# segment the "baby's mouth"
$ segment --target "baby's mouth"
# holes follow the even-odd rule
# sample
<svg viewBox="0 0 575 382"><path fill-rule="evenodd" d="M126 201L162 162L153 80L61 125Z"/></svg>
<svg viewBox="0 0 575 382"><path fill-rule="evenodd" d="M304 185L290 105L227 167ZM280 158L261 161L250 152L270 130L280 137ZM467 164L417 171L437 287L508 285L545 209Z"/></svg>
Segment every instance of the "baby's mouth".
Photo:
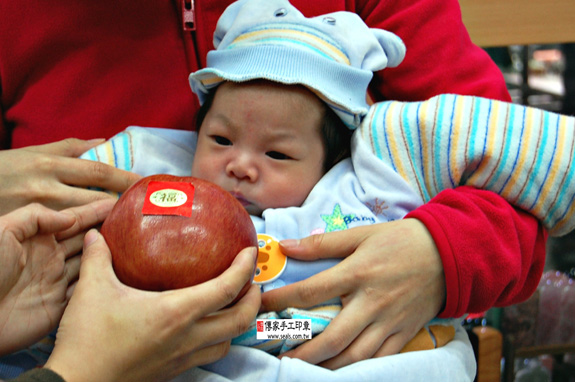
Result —
<svg viewBox="0 0 575 382"><path fill-rule="evenodd" d="M231 192L232 196L234 196L240 203L244 207L246 207L252 204L252 203L247 200L241 193L235 192Z"/></svg>
<svg viewBox="0 0 575 382"><path fill-rule="evenodd" d="M231 194L243 206L250 215L259 216L261 216L262 212L262 210L255 204L244 197L241 193L237 192L231 192Z"/></svg>

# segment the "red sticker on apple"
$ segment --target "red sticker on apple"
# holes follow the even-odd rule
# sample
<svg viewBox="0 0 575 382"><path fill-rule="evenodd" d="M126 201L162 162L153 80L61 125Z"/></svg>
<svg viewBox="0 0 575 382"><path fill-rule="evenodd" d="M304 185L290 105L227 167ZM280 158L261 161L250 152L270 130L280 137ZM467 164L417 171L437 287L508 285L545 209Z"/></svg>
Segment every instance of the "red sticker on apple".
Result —
<svg viewBox="0 0 575 382"><path fill-rule="evenodd" d="M148 186L146 195L142 210L143 215L173 215L190 217L192 213L193 199L195 190L193 184L184 182L173 182L151 181Z"/></svg>

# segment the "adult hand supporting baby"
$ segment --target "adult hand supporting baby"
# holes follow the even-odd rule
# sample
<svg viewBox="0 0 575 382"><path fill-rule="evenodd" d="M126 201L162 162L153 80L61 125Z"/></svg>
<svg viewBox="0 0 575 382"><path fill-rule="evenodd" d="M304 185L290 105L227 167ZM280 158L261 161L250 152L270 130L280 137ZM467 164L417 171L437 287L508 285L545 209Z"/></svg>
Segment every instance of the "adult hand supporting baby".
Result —
<svg viewBox="0 0 575 382"><path fill-rule="evenodd" d="M207 282L187 288L162 292L143 291L128 287L119 281L113 272L110 252L102 236L93 229L85 236L80 278L58 329L55 348L45 366L59 374L68 382L81 382L102 381L112 382L151 381L167 381L191 367L212 362L221 358L227 353L232 338L244 332L255 318L260 304L260 289L254 285L241 300L231 307L221 310L232 302L253 274L256 252L255 248L247 248L240 252L230 267L221 275Z"/></svg>
<svg viewBox="0 0 575 382"><path fill-rule="evenodd" d="M37 202L56 210L83 205L93 201L113 197L108 193L87 189L87 187L97 187L108 190L122 192L139 179L139 175L118 169L99 162L77 159L81 154L104 141L99 139L87 141L71 138L57 142L43 145L0 151L0 211L0 215L33 202Z"/></svg>
<svg viewBox="0 0 575 382"><path fill-rule="evenodd" d="M438 314L445 300L445 285L442 262L434 242L424 225L416 219L405 219L398 221L365 226L342 231L313 236L297 241L288 240L281 243L283 252L288 256L302 260L346 257L335 266L303 281L267 292L262 295L262 304L265 311L280 311L288 306L309 307L340 295L343 309L321 334L297 348L282 355L301 359L333 370L360 360L398 353L409 340L430 320Z"/></svg>
<svg viewBox="0 0 575 382"><path fill-rule="evenodd" d="M72 288L78 277L83 239L86 229L103 222L115 203L111 198L58 212L49 209L38 204L31 204L0 217L0 354L6 354L18 350L34 343L55 329L70 298Z"/></svg>

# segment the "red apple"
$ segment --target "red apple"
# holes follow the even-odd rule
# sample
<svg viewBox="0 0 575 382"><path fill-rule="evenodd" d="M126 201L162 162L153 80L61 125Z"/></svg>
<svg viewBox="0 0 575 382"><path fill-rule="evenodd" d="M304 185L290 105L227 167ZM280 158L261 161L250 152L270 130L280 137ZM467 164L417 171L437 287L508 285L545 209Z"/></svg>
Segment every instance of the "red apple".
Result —
<svg viewBox="0 0 575 382"><path fill-rule="evenodd" d="M140 289L158 291L187 287L207 281L219 275L230 266L236 255L244 248L257 245L257 236L252 222L247 212L233 196L215 184L193 177L178 177L170 175L153 175L141 179L128 189L121 197L103 224L101 231L111 251L114 269L119 279L127 285ZM239 297L249 289L251 279L240 293Z"/></svg>

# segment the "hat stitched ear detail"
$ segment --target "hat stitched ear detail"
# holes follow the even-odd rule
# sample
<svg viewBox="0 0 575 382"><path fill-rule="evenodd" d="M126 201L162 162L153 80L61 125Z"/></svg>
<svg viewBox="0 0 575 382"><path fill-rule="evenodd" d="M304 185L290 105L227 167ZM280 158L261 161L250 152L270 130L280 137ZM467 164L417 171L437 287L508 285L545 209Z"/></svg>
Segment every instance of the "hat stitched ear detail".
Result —
<svg viewBox="0 0 575 382"><path fill-rule="evenodd" d="M395 34L385 30L372 28L370 29L378 40L381 46L384 51L387 58L387 64L384 68L371 70L375 71L383 69L386 67L396 67L402 62L405 57L406 52L406 48L402 40ZM369 61L369 57L367 57L365 61ZM366 65L369 70L368 64Z"/></svg>

